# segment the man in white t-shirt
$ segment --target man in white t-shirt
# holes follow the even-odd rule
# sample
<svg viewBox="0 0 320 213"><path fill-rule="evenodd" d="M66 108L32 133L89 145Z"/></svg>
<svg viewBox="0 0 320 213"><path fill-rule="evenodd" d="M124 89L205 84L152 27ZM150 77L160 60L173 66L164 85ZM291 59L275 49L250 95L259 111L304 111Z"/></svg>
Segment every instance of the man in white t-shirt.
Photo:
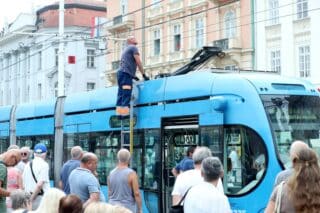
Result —
<svg viewBox="0 0 320 213"><path fill-rule="evenodd" d="M34 159L27 164L24 169L23 176L23 180L24 190L27 192L31 193L32 208L33 210L37 209L39 205L43 195L50 187L49 178L49 166L47 162L45 161L47 152L47 149L45 145L41 143L39 143L35 145L34 150ZM32 172L31 170L32 167ZM33 175L32 173L33 170ZM34 178L33 176L34 173Z"/></svg>
<svg viewBox="0 0 320 213"><path fill-rule="evenodd" d="M203 182L204 181L202 176L201 175L201 164L204 159L212 156L210 149L206 147L198 147L193 154L192 159L193 157L194 165L194 169L186 171L181 174L177 176L173 190L171 194L172 196L172 205L177 205L183 196L187 191L189 188ZM219 177L217 187L219 191L223 194L224 194L222 182L220 178Z"/></svg>
<svg viewBox="0 0 320 213"><path fill-rule="evenodd" d="M189 190L185 198L184 203L184 212L187 213L201 212L202 213L231 213L230 205L226 196L219 191L217 187L219 180L223 173L222 165L218 157L208 157L202 161L201 168L201 174L204 178L204 182L194 186Z"/></svg>

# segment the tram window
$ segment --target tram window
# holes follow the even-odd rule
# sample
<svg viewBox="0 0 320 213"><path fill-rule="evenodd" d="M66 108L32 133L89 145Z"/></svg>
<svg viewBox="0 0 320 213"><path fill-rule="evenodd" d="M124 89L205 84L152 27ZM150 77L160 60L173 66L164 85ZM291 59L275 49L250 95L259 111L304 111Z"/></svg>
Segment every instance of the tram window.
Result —
<svg viewBox="0 0 320 213"><path fill-rule="evenodd" d="M318 96L289 95L262 95L261 97L269 120L271 129L274 135L276 148L279 154L280 160L285 168L290 168L291 164L289 154L289 150L292 142L296 140L300 140L305 142L311 146L319 155L320 153L320 136L319 132L320 126L320 100Z"/></svg>
<svg viewBox="0 0 320 213"><path fill-rule="evenodd" d="M90 151L89 137L89 133L69 133L64 135L64 145L63 161L65 162L70 159L71 159L71 148L78 145L79 146L85 151Z"/></svg>
<svg viewBox="0 0 320 213"><path fill-rule="evenodd" d="M160 157L160 134L159 130L146 130L145 133L145 158L144 163L145 161L144 170L145 168L144 177L144 188L157 190L159 186L160 176L160 168L161 164Z"/></svg>
<svg viewBox="0 0 320 213"><path fill-rule="evenodd" d="M112 169L114 169L117 164L117 153L119 149L120 145L120 133L108 132L107 134L105 133L95 133L93 136L93 140L95 144L95 148L94 151L97 156L99 160L98 162L97 171L99 178L99 182L106 185L107 183L107 177Z"/></svg>
<svg viewBox="0 0 320 213"><path fill-rule="evenodd" d="M256 134L253 130L243 126L225 126L224 129L224 143L225 147L224 156L224 162L229 162L230 165L225 165L225 176L224 180L225 190L227 194L232 195L236 195L245 193L249 191L253 188L259 183L265 172L266 167L266 149L261 138Z"/></svg>
<svg viewBox="0 0 320 213"><path fill-rule="evenodd" d="M214 156L219 157L222 161L223 153L223 143L221 142L222 138L222 127L216 126L212 127L202 127L201 130L201 145L203 146L207 146L212 152Z"/></svg>
<svg viewBox="0 0 320 213"><path fill-rule="evenodd" d="M133 148L133 152L131 156L131 162L130 167L134 170L135 170L138 176L139 184L139 186L142 186L142 172L143 154L143 145L142 147L143 141L143 132L134 132L134 136L133 140L134 144Z"/></svg>
<svg viewBox="0 0 320 213"><path fill-rule="evenodd" d="M0 137L0 153L4 153L6 151L9 146L9 139L6 137Z"/></svg>
<svg viewBox="0 0 320 213"><path fill-rule="evenodd" d="M20 147L28 146L31 150L37 143L43 143L46 145L48 152L47 150L46 161L48 162L49 166L49 175L50 179L53 179L54 175L54 149L53 136L51 135L45 135L41 136L29 136L17 137L17 145Z"/></svg>
<svg viewBox="0 0 320 213"><path fill-rule="evenodd" d="M129 127L130 121L129 117L127 118L122 118L119 116L111 116L109 120L109 124L111 128L120 128L122 126L121 123L122 122L124 127ZM136 124L137 118L135 114L133 117L133 126L137 125Z"/></svg>

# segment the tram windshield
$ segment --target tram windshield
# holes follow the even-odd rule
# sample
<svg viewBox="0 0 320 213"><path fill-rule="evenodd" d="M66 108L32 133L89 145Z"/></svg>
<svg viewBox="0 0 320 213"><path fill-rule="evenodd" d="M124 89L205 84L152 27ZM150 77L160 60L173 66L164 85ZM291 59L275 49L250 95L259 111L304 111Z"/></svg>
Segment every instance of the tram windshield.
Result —
<svg viewBox="0 0 320 213"><path fill-rule="evenodd" d="M305 142L317 152L320 157L320 138L319 134L320 130L320 98L316 96L281 95L263 95L262 100L271 125L280 159L286 169L287 168L291 167L289 155L289 151L291 143L296 140L301 140Z"/></svg>

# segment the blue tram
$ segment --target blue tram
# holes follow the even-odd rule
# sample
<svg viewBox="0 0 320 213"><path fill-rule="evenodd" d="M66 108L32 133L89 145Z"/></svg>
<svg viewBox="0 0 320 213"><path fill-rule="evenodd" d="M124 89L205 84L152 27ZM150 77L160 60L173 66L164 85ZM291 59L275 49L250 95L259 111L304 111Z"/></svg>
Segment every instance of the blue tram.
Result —
<svg viewBox="0 0 320 213"><path fill-rule="evenodd" d="M320 154L320 97L313 85L304 81L272 74L258 74L253 72L239 73L217 73L210 69L180 75L163 77L144 82L139 82L136 86L138 95L134 108L134 129L132 162L131 167L137 171L142 195L144 212L168 212L174 180L171 170L184 155L189 146L199 145L209 147L214 155L219 157L224 165L224 176L223 181L224 189L234 212L263 212L267 204L272 189L275 176L281 169L290 167L289 148L293 140L303 140ZM128 144L121 144L121 121L126 126L129 123L115 115L115 107L117 87L112 87L76 94L50 101L6 107L0 107L0 133L1 147L7 145L11 136L11 143L33 147L36 142L44 142L49 148L49 160L52 166L51 176L57 183L61 166L70 156L70 148L78 144L88 151L94 152L99 158L98 169L99 179L107 198L107 175L116 165L116 154L120 147Z"/></svg>

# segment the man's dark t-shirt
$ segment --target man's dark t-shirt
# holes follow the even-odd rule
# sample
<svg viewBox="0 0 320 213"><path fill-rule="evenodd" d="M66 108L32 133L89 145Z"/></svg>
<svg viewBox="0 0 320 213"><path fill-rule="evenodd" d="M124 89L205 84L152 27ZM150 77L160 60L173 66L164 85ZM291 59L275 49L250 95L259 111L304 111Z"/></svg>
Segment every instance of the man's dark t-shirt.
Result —
<svg viewBox="0 0 320 213"><path fill-rule="evenodd" d="M135 75L136 70L137 66L134 56L135 54L139 54L137 47L134 45L128 45L125 49L122 54L121 59L120 65L121 71L128 73L130 76L134 77Z"/></svg>

